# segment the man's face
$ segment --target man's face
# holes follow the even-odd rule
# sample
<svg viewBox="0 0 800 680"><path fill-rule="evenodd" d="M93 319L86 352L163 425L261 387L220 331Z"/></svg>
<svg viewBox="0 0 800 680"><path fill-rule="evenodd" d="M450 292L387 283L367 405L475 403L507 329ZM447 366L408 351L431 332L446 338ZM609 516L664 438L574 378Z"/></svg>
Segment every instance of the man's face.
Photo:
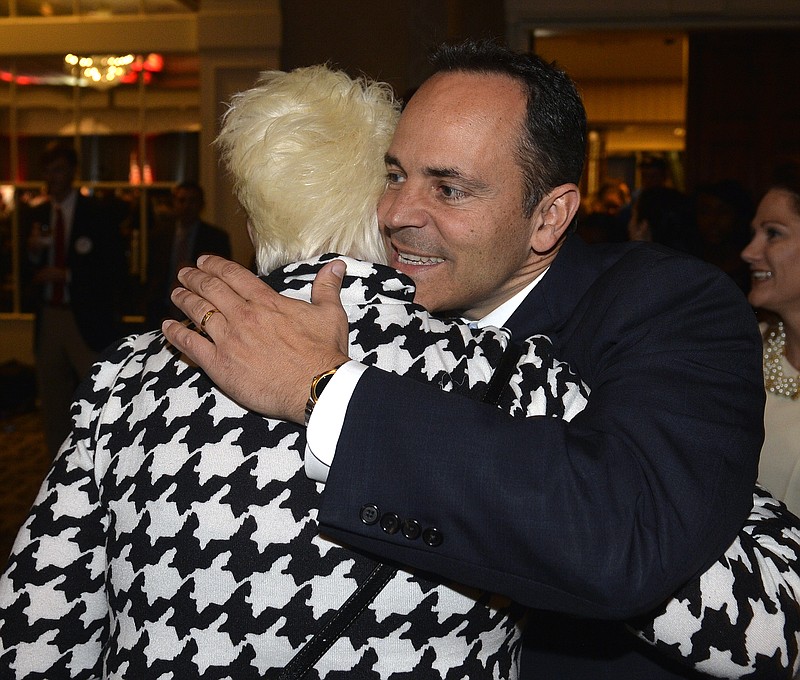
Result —
<svg viewBox="0 0 800 680"><path fill-rule="evenodd" d="M203 207L203 203L199 192L191 188L186 188L182 187L175 190L173 197L173 208L176 219L188 226L198 220Z"/></svg>
<svg viewBox="0 0 800 680"><path fill-rule="evenodd" d="M48 194L56 201L60 201L64 199L71 190L76 173L76 169L64 158L57 158L44 167L44 173Z"/></svg>
<svg viewBox="0 0 800 680"><path fill-rule="evenodd" d="M521 171L515 155L525 111L525 100L521 86L509 77L468 73L437 74L420 88L405 108L387 155L388 186L378 205L378 215L390 265L412 277L417 287L416 301L433 311L458 311L468 318L480 318L519 291L536 276L541 259L531 250L533 219L523 216L523 183Z"/></svg>
<svg viewBox="0 0 800 680"><path fill-rule="evenodd" d="M642 189L657 187L666 186L667 182L667 175L665 170L658 166L645 166L640 169L640 184Z"/></svg>

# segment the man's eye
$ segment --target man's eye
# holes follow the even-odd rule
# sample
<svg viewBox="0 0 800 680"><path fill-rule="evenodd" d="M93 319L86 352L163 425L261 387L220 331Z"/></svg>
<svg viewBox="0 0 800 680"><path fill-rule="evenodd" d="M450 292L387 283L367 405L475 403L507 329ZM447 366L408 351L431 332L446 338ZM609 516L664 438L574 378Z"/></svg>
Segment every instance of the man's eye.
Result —
<svg viewBox="0 0 800 680"><path fill-rule="evenodd" d="M447 199L456 200L466 197L466 192L448 185L442 185L438 188L443 197Z"/></svg>
<svg viewBox="0 0 800 680"><path fill-rule="evenodd" d="M388 184L394 184L398 183L402 181L402 177L401 173L393 171L387 171L386 178Z"/></svg>

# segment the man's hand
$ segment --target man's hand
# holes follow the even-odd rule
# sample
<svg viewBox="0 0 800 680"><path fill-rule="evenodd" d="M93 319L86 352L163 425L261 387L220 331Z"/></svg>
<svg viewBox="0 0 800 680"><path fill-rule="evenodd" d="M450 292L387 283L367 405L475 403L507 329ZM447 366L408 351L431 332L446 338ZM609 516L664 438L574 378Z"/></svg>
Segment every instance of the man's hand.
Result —
<svg viewBox="0 0 800 680"><path fill-rule="evenodd" d="M348 360L348 327L346 315L339 299L339 294L346 267L342 261L333 261L321 269L312 286L312 304L281 296L246 269L235 263L216 256L200 256L196 268L183 268L177 276L183 286L173 290L172 300L197 326L203 330L207 337L174 320L166 320L161 327L169 342L199 365L224 392L245 407L268 416L302 423L312 377Z"/></svg>

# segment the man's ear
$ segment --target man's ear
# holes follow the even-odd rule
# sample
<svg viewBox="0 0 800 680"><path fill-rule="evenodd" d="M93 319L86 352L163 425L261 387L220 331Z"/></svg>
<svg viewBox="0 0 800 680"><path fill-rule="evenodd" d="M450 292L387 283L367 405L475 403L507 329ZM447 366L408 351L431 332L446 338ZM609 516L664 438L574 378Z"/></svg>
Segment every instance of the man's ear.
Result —
<svg viewBox="0 0 800 680"><path fill-rule="evenodd" d="M530 245L535 253L546 253L553 249L559 242L572 222L580 207L580 191L576 184L567 183L556 187L547 194L537 206L531 219L535 222Z"/></svg>

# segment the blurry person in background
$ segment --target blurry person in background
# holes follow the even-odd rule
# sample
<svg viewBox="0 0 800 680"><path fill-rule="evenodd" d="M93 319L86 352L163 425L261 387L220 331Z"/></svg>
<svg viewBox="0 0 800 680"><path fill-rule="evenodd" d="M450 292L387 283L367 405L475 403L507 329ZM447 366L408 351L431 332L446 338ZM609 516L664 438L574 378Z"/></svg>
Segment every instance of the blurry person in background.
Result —
<svg viewBox="0 0 800 680"><path fill-rule="evenodd" d="M23 284L27 289L25 298L31 302L36 318L34 337L38 392L46 441L49 450L54 456L70 429L69 409L74 390L104 348L120 335L121 306L126 280L124 249L115 211L93 197L83 195L73 186L78 167L77 151L64 141L54 141L46 147L41 159L48 199L21 215L22 239L27 253L21 258Z"/></svg>
<svg viewBox="0 0 800 680"><path fill-rule="evenodd" d="M577 232L587 243L600 242L621 242L627 239L626 227L627 223L623 221L624 210L628 207L631 199L629 190L626 184L619 180L611 180L603 183L589 202L589 208L587 214L579 217L577 223Z"/></svg>
<svg viewBox="0 0 800 680"><path fill-rule="evenodd" d="M643 189L634 202L628 227L628 236L631 241L647 241L667 246L679 251L691 253L695 251L696 236L690 202L683 193L670 187L657 186Z"/></svg>
<svg viewBox="0 0 800 680"><path fill-rule="evenodd" d="M748 266L741 258L741 252L750 239L750 224L755 211L755 205L750 195L739 182L731 179L698 186L693 193L694 221L697 230L696 249L695 254L702 259L717 266L730 275L745 294L750 289L750 274Z"/></svg>
<svg viewBox="0 0 800 680"><path fill-rule="evenodd" d="M176 273L180 268L194 263L201 254L216 254L227 258L231 256L230 238L226 231L201 219L201 214L205 204L204 190L197 182L186 181L179 184L173 190L172 201L174 221L167 224L159 224L150 235L148 246L148 275L146 309L146 325L148 329L156 328L163 319L180 313L170 300L170 293L177 283Z"/></svg>
<svg viewBox="0 0 800 680"><path fill-rule="evenodd" d="M767 395L764 418L765 438L759 465L759 481L777 497L783 500L795 514L800 514L800 242L800 162L790 161L777 167L769 189L759 203L752 225L752 239L740 255L750 268L751 284L748 300L762 315L764 381Z"/></svg>
<svg viewBox="0 0 800 680"><path fill-rule="evenodd" d="M670 170L666 159L661 156L655 155L647 155L638 163L639 177L639 184L640 190L656 187L663 187L672 186Z"/></svg>

